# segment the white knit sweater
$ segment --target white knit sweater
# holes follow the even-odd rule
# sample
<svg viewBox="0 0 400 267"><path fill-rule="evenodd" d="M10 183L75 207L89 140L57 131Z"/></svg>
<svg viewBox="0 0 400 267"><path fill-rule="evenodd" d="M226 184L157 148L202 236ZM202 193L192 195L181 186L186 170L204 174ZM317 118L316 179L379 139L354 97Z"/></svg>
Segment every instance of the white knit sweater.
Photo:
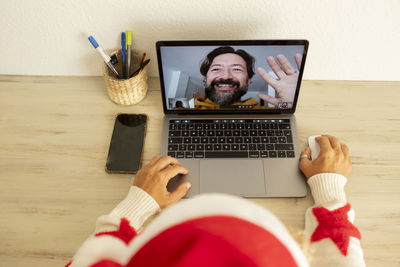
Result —
<svg viewBox="0 0 400 267"><path fill-rule="evenodd" d="M87 239L75 255L69 266L90 266L102 259L106 258L124 265L145 244L155 236L170 227L190 219L203 217L211 215L226 215L238 217L261 226L276 236L288 249L299 266L365 266L357 228L352 224L354 220L354 212L347 203L344 189L347 179L342 175L330 173L314 175L308 181L315 203L305 213L305 237L308 242L306 256L277 217L264 208L242 198L220 194L208 194L200 195L191 199L184 199L162 211L150 224L143 229L144 222L151 216L161 211L154 199L144 191L132 185L126 197L110 214L99 217L97 221L95 233ZM122 218L125 218L136 231L141 233L132 239L127 245L114 236L106 235L99 235L99 233L118 231Z"/></svg>

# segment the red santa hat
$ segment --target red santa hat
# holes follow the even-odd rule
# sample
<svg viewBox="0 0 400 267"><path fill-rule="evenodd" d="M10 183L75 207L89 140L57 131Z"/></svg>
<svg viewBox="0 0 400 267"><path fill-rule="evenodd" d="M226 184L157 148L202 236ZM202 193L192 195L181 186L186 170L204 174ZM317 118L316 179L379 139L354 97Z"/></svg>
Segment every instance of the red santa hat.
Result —
<svg viewBox="0 0 400 267"><path fill-rule="evenodd" d="M131 252L133 255L125 266L308 266L307 260L299 247L283 225L274 215L263 208L255 204L237 197L215 194L210 194L183 201L167 209L154 220L143 233L134 238Z"/></svg>

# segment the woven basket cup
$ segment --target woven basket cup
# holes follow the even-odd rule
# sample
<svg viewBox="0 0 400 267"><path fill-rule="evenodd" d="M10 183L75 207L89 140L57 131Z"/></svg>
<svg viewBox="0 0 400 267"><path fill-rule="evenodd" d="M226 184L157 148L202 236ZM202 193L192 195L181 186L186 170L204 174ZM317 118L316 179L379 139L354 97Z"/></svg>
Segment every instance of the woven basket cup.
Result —
<svg viewBox="0 0 400 267"><path fill-rule="evenodd" d="M143 100L147 93L148 88L147 79L147 66L142 69L138 74L131 78L125 79L117 79L115 75L104 62L103 64L103 70L104 78L106 83L108 94L112 101L118 104L125 105L131 105L136 104L142 100ZM130 75L137 69L138 64L138 60L132 55L131 62ZM119 50L112 53L117 55L118 62L122 62L121 57L121 51ZM122 76L122 68L120 63L115 65L115 67Z"/></svg>

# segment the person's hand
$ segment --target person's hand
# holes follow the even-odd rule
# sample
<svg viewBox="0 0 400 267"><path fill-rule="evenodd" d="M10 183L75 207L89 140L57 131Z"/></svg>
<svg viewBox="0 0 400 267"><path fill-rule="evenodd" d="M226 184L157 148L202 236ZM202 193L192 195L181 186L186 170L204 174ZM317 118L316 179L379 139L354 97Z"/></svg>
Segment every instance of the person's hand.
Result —
<svg viewBox="0 0 400 267"><path fill-rule="evenodd" d="M188 181L183 183L173 192L168 192L166 187L170 179L179 174L187 174L188 170L179 164L178 160L172 157L167 156L161 157L157 155L146 165L139 170L135 176L133 185L139 187L153 197L160 207L163 208L176 202L185 196L191 185Z"/></svg>
<svg viewBox="0 0 400 267"><path fill-rule="evenodd" d="M339 139L335 137L327 135L323 135L316 138L316 142L320 145L320 153L318 157L312 161L310 160L311 156L311 149L308 147L303 150L300 157L300 168L306 177L308 179L314 175L321 173L337 173L342 175L346 177L350 174L352 168L352 164L349 157L349 150L347 146L339 141ZM303 155L307 155L307 158L301 156Z"/></svg>
<svg viewBox="0 0 400 267"><path fill-rule="evenodd" d="M276 106L281 102L293 102L299 75L285 56L281 54L275 56L279 63L279 65L273 56L267 57L267 62L278 78L278 80L274 79L270 74L262 68L258 68L257 71L263 80L270 85L275 90L276 94L276 98L266 94L257 94L261 99ZM298 69L300 69L302 58L302 54L296 54L295 59Z"/></svg>

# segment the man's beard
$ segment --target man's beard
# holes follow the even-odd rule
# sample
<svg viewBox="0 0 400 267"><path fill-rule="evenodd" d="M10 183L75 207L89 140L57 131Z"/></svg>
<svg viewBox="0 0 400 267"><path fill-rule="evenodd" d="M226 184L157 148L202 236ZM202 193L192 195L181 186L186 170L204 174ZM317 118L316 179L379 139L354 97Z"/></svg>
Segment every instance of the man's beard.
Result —
<svg viewBox="0 0 400 267"><path fill-rule="evenodd" d="M221 79L217 80L213 80L209 86L205 88L205 93L208 98L216 104L222 106L227 106L231 105L236 102L240 101L242 96L246 94L248 89L248 85L247 83L240 87L240 83L231 79ZM216 84L230 84L236 86L236 87L233 92L234 93L229 92L225 93L217 93L215 87Z"/></svg>

